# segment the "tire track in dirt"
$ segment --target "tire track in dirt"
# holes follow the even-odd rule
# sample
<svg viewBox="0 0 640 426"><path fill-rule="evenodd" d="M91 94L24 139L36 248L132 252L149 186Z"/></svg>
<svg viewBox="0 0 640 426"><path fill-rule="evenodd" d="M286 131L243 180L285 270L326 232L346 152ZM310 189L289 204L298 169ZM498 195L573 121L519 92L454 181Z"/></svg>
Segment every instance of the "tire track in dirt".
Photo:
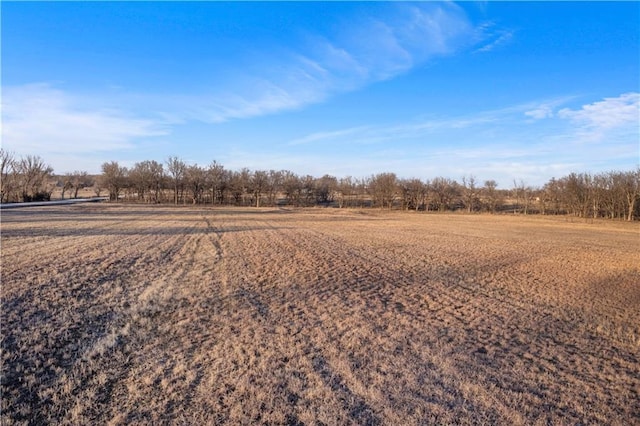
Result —
<svg viewBox="0 0 640 426"><path fill-rule="evenodd" d="M372 413L372 409L361 409L369 406L362 397L354 392L346 383L331 363L343 363L345 359L333 359L329 361L319 348L331 346L336 335L346 335L349 331L330 323L336 320L321 313L305 308L305 304L315 305L313 298L318 297L322 299L338 297L346 291L353 297L376 299L382 288L376 285L371 272L362 273L356 277L356 285L349 289L351 283L319 281L317 273L321 265L309 260L316 258L333 265L335 269L351 271L350 262L343 259L353 259L353 252L346 256L335 249L335 242L318 235L310 235L305 228L302 235L288 233L284 236L275 231L259 238L248 233L245 241L238 241L238 245L253 253L259 250L265 238L269 240L269 251L265 253L263 245L259 258L263 260L262 265L276 265L280 268L289 268L288 262L295 262L297 275L285 277L285 285L287 280L309 282L310 286L302 288L294 286L294 293L285 287L279 288L278 283L282 284L282 277L273 277L273 271L265 271L263 267L244 262L243 276L249 285L260 288L259 292L251 292L242 287L236 293L237 297L246 299L247 307L256 311L259 317L268 317L270 311L279 311L281 306L285 306L292 317L272 319L277 313L266 319L282 324L295 323L297 330L291 330L295 337L302 333L306 338L301 351L308 353L314 370L333 391L339 394L337 399L352 402L344 405L345 411L352 415L361 416L363 412L370 413L366 417L353 419L376 424L376 415ZM364 383L358 383L357 377L349 371L350 380L354 388L364 389ZM346 306L339 309L359 313L359 307ZM278 261L271 263L269 253L277 253ZM283 262L282 253L286 253L290 260ZM242 253L237 253L233 258L243 258ZM291 345L301 345L299 339ZM258 228L269 226L262 223ZM330 333L323 331L329 326ZM367 291L374 296L366 296ZM323 247L330 247L325 252ZM309 326L311 330L303 330ZM252 282L253 277L258 282Z"/></svg>
<svg viewBox="0 0 640 426"><path fill-rule="evenodd" d="M160 249L158 262L150 262L146 264L151 269L143 269L132 276L129 281L133 283L141 281L145 284L137 294L130 297L131 303L112 324L109 331L89 348L82 360L86 364L93 364L89 374L84 374L79 382L89 383L79 391L85 394L85 398L77 401L66 421L73 425L83 418L91 418L106 410L112 409L112 417L117 418L127 403L125 383L137 367L138 354L163 350L162 346L165 342L161 340L156 341L161 318L173 313L176 294L181 279L193 265L192 259L194 250L190 247L194 241L199 239L197 226L193 223L190 227L177 228L182 230L168 240L168 249ZM99 370L112 372L107 378L100 378ZM155 343L150 348L148 339ZM126 369L122 370L122 364L126 364ZM175 270L178 266L177 276Z"/></svg>
<svg viewBox="0 0 640 426"><path fill-rule="evenodd" d="M271 314L261 300L261 295L248 287L249 281L241 274L234 273L240 269L245 273L252 270L247 262L245 250L251 251L251 247L244 244L254 239L253 228L262 228L262 223L252 227L238 226L227 226L223 223L218 223L213 234L220 236L220 243L213 239L212 253L217 253L222 260L218 269L220 273L215 275L217 293L205 296L210 307L220 309L222 314L231 316L231 321L216 316L210 321L221 323L222 329L229 340L236 338L242 340L246 338L242 331L234 327L233 323L244 323L249 332L279 337L278 324L268 321ZM242 351L230 360L210 359L211 364L227 364L220 367L225 374L209 377L206 383L225 381L228 391L227 400L248 390L244 386L245 380L256 380L256 375L249 373L253 370L270 369L272 364L259 360L260 355L243 353ZM219 419L238 418L237 407L227 407L224 402L225 398L222 394L216 411ZM300 397L294 392L290 391L286 385L282 384L282 398L288 401L297 401ZM342 385L336 386L333 380L334 389L340 389L346 398L351 396ZM255 411L255 416L259 416L258 411L271 412L274 416L276 410L264 407ZM198 312L198 322L206 321L206 312ZM200 344L205 347L211 346L213 342L205 341ZM291 422L297 417L292 413L287 413ZM196 398L204 391L196 388L195 392ZM226 239L227 233L233 233L233 239ZM200 357L205 351L204 347L199 347ZM237 351L238 346L231 345L230 350ZM280 346L283 352L287 352L287 348ZM231 376L236 376L236 380L230 380ZM272 348L266 347L265 353ZM220 247L224 253L220 256ZM318 376L319 381L324 380ZM312 362L310 357L308 363Z"/></svg>
<svg viewBox="0 0 640 426"><path fill-rule="evenodd" d="M336 269L348 271L345 276L350 277L349 281L337 280L335 288L328 289L329 293L337 293L347 297L348 302L342 309L348 310L350 316L359 315L361 317L353 323L373 324L369 330L359 328L357 333L349 327L339 325L336 329L336 336L344 336L345 344L344 352L351 355L348 363L355 366L353 370L354 381L358 381L358 371L362 364L376 362L364 354L357 354L358 345L375 346L371 336L375 336L377 341L386 343L388 353L394 357L411 358L412 364L417 367L428 365L429 370L437 370L439 366L428 355L417 352L412 353L406 346L415 339L412 328L416 322L426 324L429 317L419 309L414 309L411 305L415 303L412 297L403 293L403 289L420 287L418 291L425 292L424 284L431 281L417 281L394 262L379 255L350 248L345 252L341 253L334 248L348 246L346 242L314 232L312 236L303 238L304 241L314 241L314 246L307 247L307 251L318 253L319 257L325 259L334 251ZM441 391L446 396L455 398L456 390L449 384L440 383ZM371 378L362 378L357 386L364 389L370 384ZM354 272L350 270L352 263L367 266ZM401 322L404 327L389 327L395 322ZM410 321L404 321L399 317L410 314ZM413 395L421 395L420 389L413 389ZM353 339L357 344L350 343L348 339ZM432 340L423 343L434 344Z"/></svg>
<svg viewBox="0 0 640 426"><path fill-rule="evenodd" d="M61 207L42 212L47 222L47 227L42 228L45 236L37 237L35 243L33 239L11 238L11 232L2 232L3 253L3 275L8 278L7 282L20 282L33 276L48 275L52 268L62 271L71 268L83 268L86 261L90 262L98 267L104 267L101 262L113 258L113 250L108 250L112 247L137 247L137 243L142 240L144 229L138 226L138 222L132 221L131 213L124 209L106 208L107 213L94 213L88 209L74 209ZM29 222L25 222L25 229L33 235L35 231L29 227ZM19 218L24 212L13 211L13 215ZM4 215L4 220L11 224L12 220ZM33 262L33 259L44 259L39 262ZM69 211L75 212L68 218ZM124 240L128 240L128 244L122 244ZM109 220L103 221L106 216ZM20 276L14 277L17 272Z"/></svg>
<svg viewBox="0 0 640 426"><path fill-rule="evenodd" d="M383 316L392 308L398 310L387 317L405 326L404 334L430 345L438 345L455 355L459 364L483 364L487 376L503 368L513 368L515 363L526 370L529 362L544 360L552 375L554 366L560 366L563 373L574 376L574 383L598 383L598 377L589 379L571 367L582 364L587 366L590 357L603 355L599 351L609 343L604 342L592 351L581 353L571 350L572 329L557 329L556 324L564 320L558 312L545 305L531 306L530 301L519 299L499 286L480 285L475 276L470 279L458 274L453 266L436 271L429 270L425 275L406 273L401 261L405 258L396 254L389 257L379 254L343 252L334 249L341 245L323 235L304 229L305 235L296 239L300 232L293 235L287 234L296 250L308 253L299 258L295 255L298 277L294 275L290 279L308 280L322 287L304 295L307 301L316 296L323 302L340 303L336 295L348 296L341 309L351 312L358 311L358 304L370 302L366 308ZM345 270L353 280L349 283L320 281L317 272L321 265L304 263L299 259L308 257L311 252L338 271ZM268 296L262 283L260 301L258 294L250 294L249 303L261 313L268 311L267 307L291 302L291 294ZM433 335L422 335L416 330L405 331L416 320L425 324L442 323L437 340ZM522 383L503 374L499 384L505 392L514 394L523 393ZM562 362L543 349L549 346L549 334L556 334L554 351L561 347L572 359ZM537 404L542 400L552 401L553 390L540 393L538 382L534 379L527 385ZM487 419L499 419L501 415L489 409L497 402L491 398L485 407ZM416 306L416 297L425 293L428 314L421 314L422 303ZM271 236L270 244L276 252L297 253L278 246L277 238ZM350 262L371 266L369 271L351 271ZM520 406L502 407L503 416L514 416ZM302 322L311 323L318 322L319 314L307 310L303 315L313 318ZM359 313L363 319L357 323L375 323L374 317ZM396 329L385 337L392 340L391 335L402 335L404 331ZM467 368L459 367L459 376L468 376ZM595 388L585 387L583 394L595 393ZM458 389L448 389L451 394L462 394ZM376 286L375 282L385 282L384 287ZM268 273L261 269L262 277L269 277ZM513 344L503 349L505 340ZM345 330L334 330L339 336ZM300 314L294 320L301 323ZM578 417L580 413L567 413ZM562 367L565 362L573 364ZM288 267L280 262L279 267ZM260 258L268 257L264 252ZM342 263L340 259L351 259ZM501 261L500 268L506 266ZM349 301L351 297L359 300Z"/></svg>
<svg viewBox="0 0 640 426"><path fill-rule="evenodd" d="M519 236L503 236L487 218L470 218L471 224L458 230L458 217L363 214L316 210L298 211L161 208L145 221L130 226L140 231L103 242L105 252L92 267L105 273L92 275L88 264L69 262L50 282L65 288L64 270L74 269L94 289L78 299L74 307L91 310L100 328L70 359L71 368L56 371L53 394L38 386L31 388L52 402L38 406L55 408L52 418L67 424L110 421L114 424L178 422L188 424L323 424L552 423L628 423L637 417L640 380L637 347L611 333L593 334L585 319L598 320L617 305L616 299L606 299L607 307L588 311L587 298L571 306L585 306L585 312L566 309L567 290L559 288L557 297L551 292L558 281L571 278L576 286L594 269L590 264L577 271L532 270L531 265L542 266L565 247L551 250L538 240L519 242ZM38 299L46 285L15 295L23 301ZM618 305L620 324L631 318L634 304ZM626 264L610 265L605 269L625 279ZM606 253L599 248L589 253L607 263ZM67 322L76 325L79 317L69 310Z"/></svg>
<svg viewBox="0 0 640 426"><path fill-rule="evenodd" d="M86 245L75 246L71 260L60 259L57 252L50 253L53 261L42 260L44 264L56 262L61 271L31 288L29 294L14 300L3 298L3 324L9 332L3 334L3 352L19 353L23 351L37 350L39 354L35 364L23 364L20 359L3 363L4 377L3 387L10 395L15 385L12 371L28 377L38 377L41 383L29 385L39 397L13 395L19 401L25 398L44 407L55 405L65 407L70 405L61 402L76 397L82 386L89 386L91 375L97 372L84 360L107 352L119 339L112 329L114 325L122 322L122 312L130 303L131 298L141 291L145 281L136 273L138 268L144 275L147 265L154 265L170 254L173 245L181 239L180 234L166 238L134 234L123 238L102 238L93 247L94 252L86 251ZM24 318L29 311L40 317L38 331L20 325L34 322ZM39 280L38 271L31 271L27 277L33 280ZM21 313L21 317L13 317L16 313Z"/></svg>
<svg viewBox="0 0 640 426"><path fill-rule="evenodd" d="M429 283L428 288L422 287L421 292L427 291L429 298L439 300L440 321L445 321L455 329L463 328L467 330L468 336L453 342L456 349L473 342L467 349L472 353L476 347L478 356L486 358L480 365L487 364L487 375L499 371L509 371L509 363L522 357L532 364L546 360L546 366L559 366L563 374L574 377L575 385L591 383L581 395L595 395L602 383L603 370L607 376L616 374L608 363L613 354L607 348L612 344L622 351L623 356L615 358L625 366L617 371L627 377L635 377L629 383L637 382L637 368L633 368L634 362L638 365L634 353L620 347L619 343L611 340L592 342L593 336L586 332L581 339L589 341L588 350L574 351L575 328L581 326L580 317L568 323L563 311L551 306L520 299L511 292L504 292L502 287L489 282L479 287L475 277L458 276L454 274L436 274L435 280L427 275L425 279L411 280L414 284ZM499 352L506 351L502 355L507 363L497 366L492 358L492 346ZM558 360L554 354L559 348L569 355L570 360ZM516 379L507 386L517 391L523 387ZM505 332L515 340L515 344L504 345ZM473 358L463 356L460 365L473 364ZM407 252L402 256L396 256L395 264L409 258ZM553 400L553 391L543 394L545 401ZM601 360L597 370L590 367L594 359ZM507 282L523 278L517 275L507 276ZM617 412L614 416L628 416L629 412ZM505 375L501 380L509 382L509 376ZM584 371L590 371L591 377L585 376ZM416 311L414 306L404 312ZM535 378L530 386L537 387ZM565 328L558 328L558 324L565 324ZM582 365L582 369L575 370L577 365ZM510 307L508 311L503 310L505 305ZM581 413L571 413L580 418ZM499 333L492 330L497 326ZM553 334L554 340L548 340Z"/></svg>
<svg viewBox="0 0 640 426"><path fill-rule="evenodd" d="M210 330L199 328L187 334L180 334L182 327L190 327L195 320L206 318L206 310L214 307L206 293L207 285L199 280L209 280L212 266L221 255L215 244L215 238L202 216L197 223L183 234L179 250L167 262L167 266L152 277L150 283L126 315L127 321L124 331L124 349L130 356L130 365L126 374L116 377L111 385L113 397L108 405L120 408L118 412L113 412L113 417L123 422L141 421L154 423L162 419L179 417L190 403L193 393L202 379L204 366L197 358L198 352L211 336ZM186 371L188 377L183 377Z"/></svg>

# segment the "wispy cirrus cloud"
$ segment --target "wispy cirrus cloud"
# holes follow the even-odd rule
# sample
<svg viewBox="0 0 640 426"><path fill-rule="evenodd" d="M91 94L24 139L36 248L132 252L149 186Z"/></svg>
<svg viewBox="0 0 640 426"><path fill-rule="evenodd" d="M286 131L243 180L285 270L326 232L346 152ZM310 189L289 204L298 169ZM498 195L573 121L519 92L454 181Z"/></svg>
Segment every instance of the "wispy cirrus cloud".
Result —
<svg viewBox="0 0 640 426"><path fill-rule="evenodd" d="M486 22L479 25L475 28L476 50L475 48L474 53L485 53L490 52L500 47L508 44L513 38L515 34L515 30L499 27L493 22Z"/></svg>
<svg viewBox="0 0 640 426"><path fill-rule="evenodd" d="M321 102L334 95L360 89L366 85L396 77L429 60L439 56L452 54L478 41L473 26L462 9L454 4L392 4L382 13L354 17L332 33L324 34L307 33L305 41L295 50L280 51L269 58L249 62L261 63L259 69L238 72L241 76L231 86L224 89L214 88L203 95L189 101L192 113L190 117L212 122L222 122L233 119L247 118L300 108L310 104Z"/></svg>
<svg viewBox="0 0 640 426"><path fill-rule="evenodd" d="M461 8L453 4L391 4L365 15L346 18L338 28L322 34L306 31L294 47L273 46L273 51L268 54L247 52L245 62L253 65L245 69L230 69L227 73L234 76L222 85L213 83L196 94L155 94L148 99L154 110L161 110L171 121L178 122L193 120L216 123L261 116L298 109L325 101L335 95L358 90L368 85L396 77L438 56L450 55L477 41L473 26Z"/></svg>
<svg viewBox="0 0 640 426"><path fill-rule="evenodd" d="M501 109L485 111L454 117L438 117L386 125L376 125L358 126L349 128L315 132L301 137L288 142L289 145L299 145L317 143L326 143L331 142L335 143L368 144L403 141L409 139L427 138L435 134L440 134L453 131L463 131L474 128L485 127L495 124L504 123L507 119L512 120L523 113L531 104L526 104Z"/></svg>
<svg viewBox="0 0 640 426"><path fill-rule="evenodd" d="M514 31L502 31L487 43L475 50L476 53L484 53L489 52L503 45L507 44L513 37Z"/></svg>
<svg viewBox="0 0 640 426"><path fill-rule="evenodd" d="M361 135L377 131L373 126L358 126L351 128L343 129L335 131L319 132L310 134L300 138L293 140L288 143L289 146L301 145L330 140L347 137L354 135Z"/></svg>

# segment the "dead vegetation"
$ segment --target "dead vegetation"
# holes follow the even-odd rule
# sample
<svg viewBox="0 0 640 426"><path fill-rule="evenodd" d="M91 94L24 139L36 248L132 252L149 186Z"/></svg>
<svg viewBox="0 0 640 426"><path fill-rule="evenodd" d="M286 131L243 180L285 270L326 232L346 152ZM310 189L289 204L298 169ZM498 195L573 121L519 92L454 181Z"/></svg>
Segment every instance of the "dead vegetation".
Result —
<svg viewBox="0 0 640 426"><path fill-rule="evenodd" d="M78 205L67 207L25 209L2 212L2 424L9 424L327 424L631 424L640 422L640 256L637 224L567 222L562 219L450 215L322 209L297 210Z"/></svg>

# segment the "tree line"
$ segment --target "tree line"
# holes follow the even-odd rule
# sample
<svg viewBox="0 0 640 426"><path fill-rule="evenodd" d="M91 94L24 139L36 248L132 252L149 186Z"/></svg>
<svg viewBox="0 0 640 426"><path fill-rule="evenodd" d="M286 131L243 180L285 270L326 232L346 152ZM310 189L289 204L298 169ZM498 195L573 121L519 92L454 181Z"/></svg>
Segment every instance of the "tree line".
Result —
<svg viewBox="0 0 640 426"><path fill-rule="evenodd" d="M96 177L90 175L85 171L76 171L60 176L54 176L52 167L37 155L27 155L19 158L0 148L0 203L15 202L49 201L55 189L61 190L62 198L66 195L70 198L77 198L80 190L86 188L93 188L97 181Z"/></svg>
<svg viewBox="0 0 640 426"><path fill-rule="evenodd" d="M120 201L152 203L196 204L250 206L267 206L284 205L297 206L374 207L422 211L508 212L526 214L566 214L584 218L604 218L629 220L640 219L640 167L632 171L613 171L595 174L585 173L572 173L558 179L552 178L541 187L532 187L521 181L514 181L511 188L499 189L495 180L477 182L474 176L463 176L459 182L450 178L438 177L428 180L399 178L395 173L381 173L362 178L347 177L299 175L287 170L229 170L215 160L207 166L189 164L174 155L162 163L153 160L141 161L128 168L115 161L103 163L100 176L92 176L82 170L60 176L53 175L53 169L39 157L29 155L19 158L0 149L1 184L0 188L1 202L11 202L48 200L55 189L75 199L80 189L91 188L97 197L105 193L113 203Z"/></svg>

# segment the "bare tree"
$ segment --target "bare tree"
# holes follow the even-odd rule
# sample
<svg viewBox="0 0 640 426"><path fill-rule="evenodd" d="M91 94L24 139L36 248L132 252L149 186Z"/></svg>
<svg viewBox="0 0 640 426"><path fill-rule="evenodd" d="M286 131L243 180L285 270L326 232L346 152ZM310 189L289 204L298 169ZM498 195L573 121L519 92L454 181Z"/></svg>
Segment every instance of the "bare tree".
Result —
<svg viewBox="0 0 640 426"><path fill-rule="evenodd" d="M592 188L590 175L583 173L572 173L560 180L564 185L565 200L567 200L568 206L573 215L580 217L585 217L589 216L588 212L592 203L591 194Z"/></svg>
<svg viewBox="0 0 640 426"><path fill-rule="evenodd" d="M236 205L246 205L247 194L250 183L251 172L246 167L240 171L236 171L230 172L229 181L229 189Z"/></svg>
<svg viewBox="0 0 640 426"><path fill-rule="evenodd" d="M640 194L640 168L636 169L637 170L623 173L621 177L621 188L626 204L626 214L627 220L632 222Z"/></svg>
<svg viewBox="0 0 640 426"><path fill-rule="evenodd" d="M370 178L361 178L355 180L355 207L363 207L366 205L369 195Z"/></svg>
<svg viewBox="0 0 640 426"><path fill-rule="evenodd" d="M624 198L625 199L623 192L621 191L622 183L622 172L613 171L607 174L609 187L606 196L606 203L608 212L607 216L611 219L620 219L625 217L626 211Z"/></svg>
<svg viewBox="0 0 640 426"><path fill-rule="evenodd" d="M315 187L316 198L317 203L322 204L328 204L333 202L335 195L337 191L338 184L338 180L333 176L325 175L317 180L316 178Z"/></svg>
<svg viewBox="0 0 640 426"><path fill-rule="evenodd" d="M592 203L592 216L594 219L600 217L603 213L603 208L604 200L606 196L607 186L607 177L603 174L593 175L592 182L592 189L591 193Z"/></svg>
<svg viewBox="0 0 640 426"><path fill-rule="evenodd" d="M542 214L546 214L550 208L554 215L560 214L561 210L562 194L562 186L560 182L554 178L553 178L543 186L541 194L542 208Z"/></svg>
<svg viewBox="0 0 640 426"><path fill-rule="evenodd" d="M172 156L167 159L166 163L174 190L174 203L177 205L179 201L183 196L185 182L186 164L180 159L176 156Z"/></svg>
<svg viewBox="0 0 640 426"><path fill-rule="evenodd" d="M202 202L202 197L206 184L205 170L196 164L187 167L185 173L185 181L187 186L191 192L192 196L192 203L197 204Z"/></svg>
<svg viewBox="0 0 640 426"><path fill-rule="evenodd" d="M302 195L301 199L303 206L309 206L313 205L316 201L316 179L310 175L306 175L299 178L301 184L302 190L301 195Z"/></svg>
<svg viewBox="0 0 640 426"><path fill-rule="evenodd" d="M383 208L387 208L391 209L394 201L398 192L398 181L396 175L393 173L381 173L371 177L369 184L369 190L375 204Z"/></svg>
<svg viewBox="0 0 640 426"><path fill-rule="evenodd" d="M469 177L465 176L462 177L462 186L464 203L468 213L475 211L478 201L478 195L475 178L473 175L469 175Z"/></svg>
<svg viewBox="0 0 640 426"><path fill-rule="evenodd" d="M234 193L234 182L235 176L237 172L230 170L223 170L223 186L221 189L221 203L231 204L233 203L237 204Z"/></svg>
<svg viewBox="0 0 640 426"><path fill-rule="evenodd" d="M93 185L93 178L89 175L87 171L74 171L72 174L71 184L71 188L73 191L73 198L78 198L78 194L80 190L89 187Z"/></svg>
<svg viewBox="0 0 640 426"><path fill-rule="evenodd" d="M238 189L241 194L241 205L245 206L249 204L250 192L251 176L252 172L246 167L241 169L237 176L238 178L236 182L238 186Z"/></svg>
<svg viewBox="0 0 640 426"><path fill-rule="evenodd" d="M63 199L64 201L65 193L73 188L73 174L71 173L65 173L65 174L62 178L60 183L61 189L61 199Z"/></svg>
<svg viewBox="0 0 640 426"><path fill-rule="evenodd" d="M151 180L152 186L151 190L153 191L154 197L154 202L161 202L163 198L164 190L166 187L166 181L167 181L163 165L160 163L155 161L151 161L150 167L151 171Z"/></svg>
<svg viewBox="0 0 640 426"><path fill-rule="evenodd" d="M339 208L348 207L352 206L354 196L356 196L357 192L356 187L357 185L354 179L350 176L348 176L339 180L337 187L337 195Z"/></svg>
<svg viewBox="0 0 640 426"><path fill-rule="evenodd" d="M523 203L523 212L526 216L529 212L535 192L533 188L525 183L523 180L520 180L519 188L521 195Z"/></svg>
<svg viewBox="0 0 640 426"><path fill-rule="evenodd" d="M131 183L135 188L138 199L147 202L152 202L156 203L160 201L165 179L163 165L153 160L149 161L147 160L135 164L129 173Z"/></svg>
<svg viewBox="0 0 640 426"><path fill-rule="evenodd" d="M495 180L486 180L482 189L483 194L487 208L491 213L495 213L497 210L501 202L501 198L499 193L497 189L497 184Z"/></svg>
<svg viewBox="0 0 640 426"><path fill-rule="evenodd" d="M103 189L104 187L103 180L102 176L97 176L94 178L93 191L96 196L96 197L100 197Z"/></svg>
<svg viewBox="0 0 640 426"><path fill-rule="evenodd" d="M53 171L52 167L45 163L43 159L38 156L28 155L19 160L17 164L17 174L19 179L22 201L36 201L49 200L53 189L48 181Z"/></svg>
<svg viewBox="0 0 640 426"><path fill-rule="evenodd" d="M223 166L214 160L209 166L207 170L207 182L209 187L211 191L211 200L212 204L216 204L216 202L222 202L225 183L226 174Z"/></svg>
<svg viewBox="0 0 640 426"><path fill-rule="evenodd" d="M426 201L426 196L427 190L425 184L419 179L416 178L412 179L404 179L399 181L399 186L403 202L403 208L407 210L412 209L416 210L416 211L424 205Z"/></svg>
<svg viewBox="0 0 640 426"><path fill-rule="evenodd" d="M132 188L135 192L136 199L143 201L147 201L147 189L150 185L150 177L146 166L148 162L140 162L135 164L129 171L129 181Z"/></svg>
<svg viewBox="0 0 640 426"><path fill-rule="evenodd" d="M269 182L269 174L265 171L258 171L253 172L250 177L250 187L254 197L255 207L260 207L260 201L262 196L267 190Z"/></svg>
<svg viewBox="0 0 640 426"><path fill-rule="evenodd" d="M120 165L115 160L107 163L102 163L102 181L108 190L109 192L109 197L111 201L118 201L122 190L126 186L128 171L126 167Z"/></svg>
<svg viewBox="0 0 640 426"><path fill-rule="evenodd" d="M8 202L11 198L12 193L15 191L15 186L16 162L13 154L1 148L0 149L0 202Z"/></svg>
<svg viewBox="0 0 640 426"><path fill-rule="evenodd" d="M276 205L277 201L278 194L283 188L283 179L284 173L281 171L269 170L267 190L268 199L269 205Z"/></svg>
<svg viewBox="0 0 640 426"><path fill-rule="evenodd" d="M302 202L302 183L300 179L297 175L292 172L288 171L283 171L283 188L288 204L296 206L300 206Z"/></svg>
<svg viewBox="0 0 640 426"><path fill-rule="evenodd" d="M459 194L458 185L456 181L448 178L438 177L431 181L430 188L433 194L433 198L438 210L442 212L453 207L453 202Z"/></svg>

